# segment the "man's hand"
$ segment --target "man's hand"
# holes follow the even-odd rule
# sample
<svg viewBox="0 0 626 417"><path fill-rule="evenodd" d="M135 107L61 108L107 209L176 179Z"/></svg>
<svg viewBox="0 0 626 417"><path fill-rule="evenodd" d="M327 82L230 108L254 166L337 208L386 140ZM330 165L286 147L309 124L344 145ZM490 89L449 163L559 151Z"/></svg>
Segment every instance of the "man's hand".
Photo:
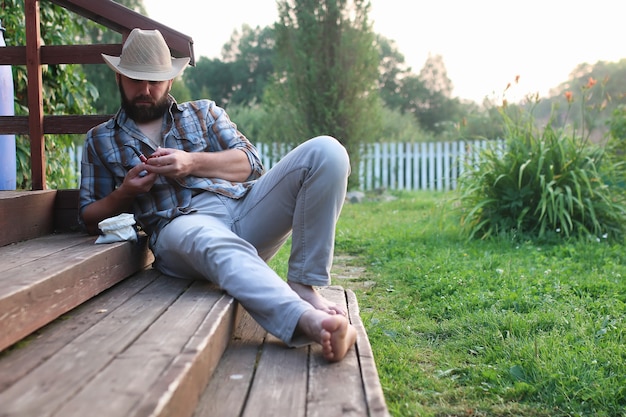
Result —
<svg viewBox="0 0 626 417"><path fill-rule="evenodd" d="M128 196L133 198L139 194L149 192L157 178L157 174L148 172L147 167L145 163L141 163L128 171L121 186L117 190Z"/></svg>
<svg viewBox="0 0 626 417"><path fill-rule="evenodd" d="M148 172L152 175L158 174L172 178L181 178L189 175L193 173L194 164L192 154L181 150L169 148L161 148L159 147L150 157L146 163Z"/></svg>
<svg viewBox="0 0 626 417"><path fill-rule="evenodd" d="M121 186L107 196L86 206L83 211L82 215L87 231L92 234L99 234L98 223L103 220L131 210L132 204L135 197L139 194L149 192L157 178L157 173L148 173L146 167L146 163L141 163L128 171Z"/></svg>
<svg viewBox="0 0 626 417"><path fill-rule="evenodd" d="M232 149L216 152L187 152L182 150L167 148L158 148L148 159L144 165L149 173L161 175L172 178L181 178L189 175L206 178L218 178L230 181L245 181L250 175L252 168L245 152L239 149Z"/></svg>

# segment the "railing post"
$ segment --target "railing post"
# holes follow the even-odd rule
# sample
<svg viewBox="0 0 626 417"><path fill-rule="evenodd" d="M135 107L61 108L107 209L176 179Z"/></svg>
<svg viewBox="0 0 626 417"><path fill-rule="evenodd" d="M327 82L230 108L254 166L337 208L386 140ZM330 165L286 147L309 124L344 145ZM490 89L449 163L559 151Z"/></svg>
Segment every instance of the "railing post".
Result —
<svg viewBox="0 0 626 417"><path fill-rule="evenodd" d="M26 36L26 54L28 82L29 131L31 147L32 190L42 190L46 188L45 164L45 149L43 129L43 104L41 56L40 15L39 4L39 0L25 0Z"/></svg>

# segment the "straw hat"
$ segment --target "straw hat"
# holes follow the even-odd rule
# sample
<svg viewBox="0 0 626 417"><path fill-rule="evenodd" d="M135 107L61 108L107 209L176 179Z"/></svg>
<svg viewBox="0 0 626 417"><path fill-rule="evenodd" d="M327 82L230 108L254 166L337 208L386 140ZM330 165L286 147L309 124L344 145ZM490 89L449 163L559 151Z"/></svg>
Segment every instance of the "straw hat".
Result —
<svg viewBox="0 0 626 417"><path fill-rule="evenodd" d="M136 80L157 81L165 81L173 79L181 73L189 62L191 58L174 58L170 56L170 51L161 33L157 30L144 30L136 28L132 30L123 46L121 56L119 57L101 54L107 65L116 72Z"/></svg>

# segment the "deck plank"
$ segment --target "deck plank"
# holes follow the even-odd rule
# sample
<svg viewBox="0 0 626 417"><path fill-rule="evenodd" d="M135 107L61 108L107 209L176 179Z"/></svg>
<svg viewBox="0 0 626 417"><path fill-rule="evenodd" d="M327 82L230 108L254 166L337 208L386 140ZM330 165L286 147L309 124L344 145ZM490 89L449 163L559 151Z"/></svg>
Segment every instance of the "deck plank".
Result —
<svg viewBox="0 0 626 417"><path fill-rule="evenodd" d="M146 416L167 417L187 417L192 415L201 395L212 376L232 336L236 323L237 312L241 309L232 297L222 293L220 298L195 334L191 338L181 354L176 357L171 365L151 388L133 415L140 417Z"/></svg>
<svg viewBox="0 0 626 417"><path fill-rule="evenodd" d="M240 317L231 342L224 354L200 400L193 417L213 416L228 417L239 417L243 411L251 382L254 377L257 359L260 354L263 343L267 333L245 310L241 309Z"/></svg>
<svg viewBox="0 0 626 417"><path fill-rule="evenodd" d="M21 266L55 254L77 245L91 243L95 243L96 237L78 233L68 233L66 234L54 234L5 246L0 248L0 273L4 273Z"/></svg>
<svg viewBox="0 0 626 417"><path fill-rule="evenodd" d="M42 417L51 416L75 395L80 388L90 381L115 357L128 348L172 303L190 285L186 281L163 277L149 285L132 298L116 309L52 356L46 361L0 394L0 404L2 404L4 416L35 416ZM124 397L124 389L117 393Z"/></svg>
<svg viewBox="0 0 626 417"><path fill-rule="evenodd" d="M357 331L357 349L366 399L369 409L369 417L388 417L389 413L387 408L372 349L360 315L359 307L355 293L350 290L346 290L346 296L348 304L350 318Z"/></svg>
<svg viewBox="0 0 626 417"><path fill-rule="evenodd" d="M54 224L54 206L56 194L56 190L39 190L37 191L0 191L0 246L42 236L53 232Z"/></svg>
<svg viewBox="0 0 626 417"><path fill-rule="evenodd" d="M0 270L0 320L3 324L3 330L0 334L0 350L9 346L125 278L146 267L153 259L152 253L147 249L147 239L142 235L137 243L123 242L95 246L93 237L78 233L69 233L44 237L0 248L0 253L4 270Z"/></svg>
<svg viewBox="0 0 626 417"><path fill-rule="evenodd" d="M3 391L54 355L61 349L120 306L156 279L160 274L155 270L149 270L128 279L104 292L99 296L69 312L59 319L49 324L44 328L29 337L21 344L13 349L3 352L0 362L0 392Z"/></svg>
<svg viewBox="0 0 626 417"><path fill-rule="evenodd" d="M288 348L274 337L266 333L246 312L234 333L240 337L233 339L202 397L194 417L274 416L340 417L351 416L389 417L368 339L359 316L357 301L353 292L339 287L330 287L320 290L324 297L347 306L350 319L357 330L357 344L340 363L328 363L322 356L320 346L315 344L297 349Z"/></svg>
<svg viewBox="0 0 626 417"><path fill-rule="evenodd" d="M79 189L64 189L62 190L57 190L55 201L54 220L54 228L55 232L75 232L80 231L83 229L79 222Z"/></svg>
<svg viewBox="0 0 626 417"><path fill-rule="evenodd" d="M258 362L257 369L251 388L244 412L243 417L285 416L296 417L304 417L306 411L307 389L307 370L309 346L289 349L280 341L273 336L268 334L265 340L262 352Z"/></svg>
<svg viewBox="0 0 626 417"><path fill-rule="evenodd" d="M213 308L223 299L227 299L226 303L233 299L216 290L204 281L196 281L185 291L126 349L117 354L92 380L82 385L79 392L65 403L54 415L59 416L80 416L89 415L94 409L106 411L106 415L119 416L137 415L141 416L160 415L159 402L166 402L162 395L168 395L171 389L170 385L189 365L188 356L198 354L199 348L192 343L191 350L185 348L199 329L205 329L208 322L209 327L223 322L219 318L211 315ZM201 339L206 340L212 338L225 340L224 347L230 336L230 329L226 325L227 336L215 336L215 332L201 330ZM194 409L184 411L170 404L169 411L176 411L175 415L181 417L190 415ZM203 385L190 384L190 388L195 388L197 398L208 381L208 376ZM176 406L181 407L198 401L180 401ZM222 304L217 310L218 314L222 315L227 307ZM206 349L205 343L200 349ZM170 377L166 378L171 368ZM182 356L182 360L176 360Z"/></svg>
<svg viewBox="0 0 626 417"><path fill-rule="evenodd" d="M342 361L335 363L329 363L321 356L321 346L313 345L311 349L310 362L308 370L309 374L309 381L307 403L307 417L352 416L368 416L368 409L364 391L361 370L357 352L358 346L350 350ZM343 287L330 287L324 289L323 293L326 299L343 306L350 311ZM352 323L354 318L349 316Z"/></svg>
<svg viewBox="0 0 626 417"><path fill-rule="evenodd" d="M388 417L369 342L361 321L355 294L338 286L322 289L323 296L347 306L350 319L358 333L357 344L340 363L329 363L323 359L319 345L291 349L265 331L228 296L206 282L180 280L164 276L151 269L125 280L47 326L23 348L4 352L0 361L0 401L3 417L39 416L44 417L73 417L97 414L114 416L143 417L276 416L313 417L355 416Z"/></svg>

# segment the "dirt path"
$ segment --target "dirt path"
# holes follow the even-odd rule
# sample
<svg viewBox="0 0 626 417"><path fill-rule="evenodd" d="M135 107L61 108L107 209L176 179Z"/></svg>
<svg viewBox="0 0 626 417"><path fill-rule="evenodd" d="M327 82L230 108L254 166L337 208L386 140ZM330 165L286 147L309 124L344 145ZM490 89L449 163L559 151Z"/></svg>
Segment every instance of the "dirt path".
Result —
<svg viewBox="0 0 626 417"><path fill-rule="evenodd" d="M334 283L353 290L357 288L362 289L366 289L372 287L376 283L373 281L367 280L363 277L366 270L364 266L358 264L358 259L349 255L336 255L334 258L333 266L331 270L331 276Z"/></svg>

